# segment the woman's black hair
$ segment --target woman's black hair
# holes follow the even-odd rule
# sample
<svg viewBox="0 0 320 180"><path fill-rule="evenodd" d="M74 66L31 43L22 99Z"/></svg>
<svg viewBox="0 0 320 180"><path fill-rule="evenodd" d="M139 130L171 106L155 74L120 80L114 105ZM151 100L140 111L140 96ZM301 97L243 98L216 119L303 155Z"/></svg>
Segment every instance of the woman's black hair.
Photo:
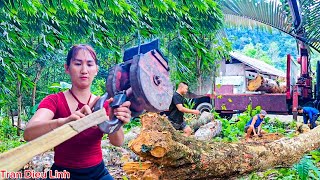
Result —
<svg viewBox="0 0 320 180"><path fill-rule="evenodd" d="M69 51L67 55L66 63L68 67L69 65L70 67L71 59L81 50L86 50L90 53L94 60L97 65L97 60L96 53L93 48L89 45L83 44L80 44L76 45L72 46L72 47Z"/></svg>

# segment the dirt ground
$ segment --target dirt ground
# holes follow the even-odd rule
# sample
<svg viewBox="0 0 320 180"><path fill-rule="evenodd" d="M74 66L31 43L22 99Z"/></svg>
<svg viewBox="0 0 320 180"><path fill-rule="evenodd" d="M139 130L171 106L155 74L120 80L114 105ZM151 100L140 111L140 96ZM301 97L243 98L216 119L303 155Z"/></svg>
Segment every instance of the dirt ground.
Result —
<svg viewBox="0 0 320 180"><path fill-rule="evenodd" d="M244 137L239 141L243 143L258 144L263 144L271 142L282 138L283 137L285 137L281 134L277 133L265 133L267 134L263 134L262 137L252 137L252 142L246 142Z"/></svg>

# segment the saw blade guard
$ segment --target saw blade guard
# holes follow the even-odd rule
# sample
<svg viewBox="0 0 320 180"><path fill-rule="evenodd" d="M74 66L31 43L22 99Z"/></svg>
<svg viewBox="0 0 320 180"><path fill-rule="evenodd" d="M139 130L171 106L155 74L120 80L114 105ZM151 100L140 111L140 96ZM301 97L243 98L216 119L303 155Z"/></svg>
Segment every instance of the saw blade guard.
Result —
<svg viewBox="0 0 320 180"><path fill-rule="evenodd" d="M109 69L107 79L106 88L108 93L110 97L112 97L119 92L124 90L127 91L127 100L131 101L130 109L132 112L132 117L136 117L144 112L144 110L152 112L160 112L169 109L170 104L172 99L173 91L173 86L170 81L169 74L169 69L167 61L163 58L162 54L155 50L151 50L144 54L136 55L130 60L125 61L124 63L118 64Z"/></svg>

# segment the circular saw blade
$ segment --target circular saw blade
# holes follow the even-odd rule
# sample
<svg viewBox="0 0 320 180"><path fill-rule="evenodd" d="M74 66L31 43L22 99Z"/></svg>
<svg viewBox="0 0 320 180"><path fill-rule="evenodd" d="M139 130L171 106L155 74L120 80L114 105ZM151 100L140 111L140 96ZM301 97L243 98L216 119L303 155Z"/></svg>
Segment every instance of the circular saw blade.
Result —
<svg viewBox="0 0 320 180"><path fill-rule="evenodd" d="M139 103L143 105L145 110L153 112L158 112L163 111L169 109L170 104L172 100L173 92L173 87L170 81L167 63L157 51L153 50L141 55L134 56L130 69L130 81L131 85L134 95Z"/></svg>

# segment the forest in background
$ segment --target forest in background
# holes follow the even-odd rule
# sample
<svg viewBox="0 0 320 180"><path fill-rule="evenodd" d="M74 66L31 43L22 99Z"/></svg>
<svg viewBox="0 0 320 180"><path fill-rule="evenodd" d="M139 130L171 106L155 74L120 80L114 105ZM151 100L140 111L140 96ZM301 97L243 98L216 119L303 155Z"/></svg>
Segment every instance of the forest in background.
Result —
<svg viewBox="0 0 320 180"><path fill-rule="evenodd" d="M271 31L260 28L231 27L225 28L225 30L228 40L232 43L232 50L237 51L247 56L261 60L283 71L287 70L286 69L286 57L289 53L296 60L298 56L297 44L295 39L289 35L278 30L274 29ZM312 50L311 57L311 68L314 73L316 69L316 62L320 60L320 55L318 51Z"/></svg>

